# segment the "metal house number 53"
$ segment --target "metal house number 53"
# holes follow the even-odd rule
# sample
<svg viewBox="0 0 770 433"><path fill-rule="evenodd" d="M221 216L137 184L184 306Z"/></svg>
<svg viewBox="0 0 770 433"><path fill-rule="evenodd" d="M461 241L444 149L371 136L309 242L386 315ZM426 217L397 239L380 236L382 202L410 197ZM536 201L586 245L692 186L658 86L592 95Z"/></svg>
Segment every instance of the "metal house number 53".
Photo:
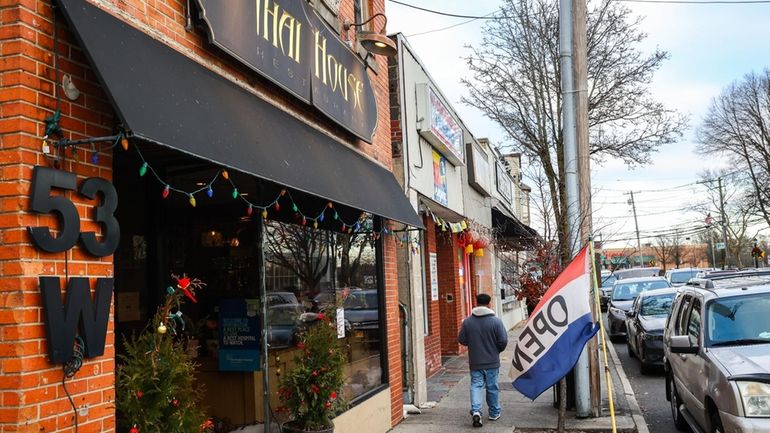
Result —
<svg viewBox="0 0 770 433"><path fill-rule="evenodd" d="M91 254L98 257L110 255L115 251L118 245L120 234L119 224L114 215L118 202L117 193L113 185L105 179L94 177L86 179L80 186L79 194L90 199L95 199L97 195L101 195L101 205L94 207L94 220L103 227L103 239L99 243L94 232L80 232L80 219L75 204L65 196L51 196L50 193L53 188L76 191L77 187L75 174L36 165L33 171L30 201L30 211L38 213L56 213L60 218L60 228L58 237L52 237L49 227L27 227L34 244L42 250L54 253L69 250L80 240L84 248Z"/></svg>

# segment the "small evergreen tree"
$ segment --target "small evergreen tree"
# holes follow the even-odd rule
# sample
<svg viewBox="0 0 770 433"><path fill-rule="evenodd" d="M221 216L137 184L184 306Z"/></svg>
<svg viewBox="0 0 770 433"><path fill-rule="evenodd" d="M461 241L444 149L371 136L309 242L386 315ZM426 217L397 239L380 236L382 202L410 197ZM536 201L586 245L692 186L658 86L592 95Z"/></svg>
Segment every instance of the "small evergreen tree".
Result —
<svg viewBox="0 0 770 433"><path fill-rule="evenodd" d="M167 297L143 332L125 342L126 354L119 356L119 365L117 371L117 387L116 406L121 416L121 430L133 433L195 433L209 429L210 423L204 423L205 417L200 405L203 390L195 383L194 376L196 365L192 356L188 354L180 337L184 325L180 308L186 296L195 302L194 291L206 285L200 281L184 277L171 276L176 280L176 287L167 287Z"/></svg>

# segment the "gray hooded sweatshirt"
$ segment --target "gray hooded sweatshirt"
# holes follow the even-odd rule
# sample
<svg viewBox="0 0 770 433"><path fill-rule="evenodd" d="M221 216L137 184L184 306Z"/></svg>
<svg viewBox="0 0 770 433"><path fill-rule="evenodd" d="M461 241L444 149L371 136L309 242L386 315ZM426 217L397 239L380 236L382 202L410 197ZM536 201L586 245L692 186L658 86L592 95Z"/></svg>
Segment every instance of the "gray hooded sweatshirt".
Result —
<svg viewBox="0 0 770 433"><path fill-rule="evenodd" d="M500 364L499 354L506 348L508 341L507 332L502 322L489 307L480 306L473 309L471 315L463 321L458 337L458 343L469 347L469 366L471 370L477 370L499 368Z"/></svg>

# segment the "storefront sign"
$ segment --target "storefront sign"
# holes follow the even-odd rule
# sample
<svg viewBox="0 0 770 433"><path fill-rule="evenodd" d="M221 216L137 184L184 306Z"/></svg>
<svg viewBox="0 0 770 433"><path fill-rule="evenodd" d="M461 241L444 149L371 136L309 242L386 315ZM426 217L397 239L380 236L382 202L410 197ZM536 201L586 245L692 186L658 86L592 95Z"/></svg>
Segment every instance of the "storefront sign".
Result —
<svg viewBox="0 0 770 433"><path fill-rule="evenodd" d="M261 329L259 317L257 313L258 304L255 300L237 299L222 299L219 305L219 370L224 371L256 371L260 369L260 341Z"/></svg>
<svg viewBox="0 0 770 433"><path fill-rule="evenodd" d="M365 141L371 142L377 122L377 112L375 96L365 65L358 55L351 50L305 1L287 0L198 0L201 18L207 23L210 42L228 53L245 65L282 87L305 102L313 105L334 121Z"/></svg>
<svg viewBox="0 0 770 433"><path fill-rule="evenodd" d="M447 160L441 155L435 151L432 152L433 157L434 185L434 190L433 199L438 203L447 206L448 204L447 167Z"/></svg>
<svg viewBox="0 0 770 433"><path fill-rule="evenodd" d="M490 185L490 175L489 164L486 153L473 143L469 143L467 146L469 162L468 163L468 173L469 177L468 181L471 186L483 195L488 196L491 190Z"/></svg>
<svg viewBox="0 0 770 433"><path fill-rule="evenodd" d="M498 192L504 197L507 202L511 203L513 199L512 182L505 169L500 162L496 162L496 184Z"/></svg>
<svg viewBox="0 0 770 433"><path fill-rule="evenodd" d="M92 303L91 296L90 283L88 278L71 278L67 283L66 303L62 305L60 278L53 276L44 276L39 278L44 318L46 327L47 344L49 358L52 363L65 363L73 357L73 348L77 334L84 340L84 357L89 358L103 355L113 291L113 278L98 278L95 291L95 298Z"/></svg>
<svg viewBox="0 0 770 433"><path fill-rule="evenodd" d="M58 215L59 219L58 236L53 238L49 227L28 227L28 232L34 245L44 251L54 253L63 252L73 248L79 240L86 251L98 258L112 254L117 248L120 236L120 230L118 222L114 215L118 202L117 193L114 187L108 180L96 177L88 178L77 188L75 174L36 165L33 170L30 200L30 211L34 213ZM103 226L102 241L97 241L95 232L80 232L80 218L75 204L65 195L52 196L50 192L54 189L78 191L81 196L90 199L101 198L101 204L93 207L93 220Z"/></svg>
<svg viewBox="0 0 770 433"><path fill-rule="evenodd" d="M439 299L438 280L437 257L437 253L429 253L429 257L430 265L429 263L430 273L431 297L431 301L436 301Z"/></svg>
<svg viewBox="0 0 770 433"><path fill-rule="evenodd" d="M442 101L437 92L429 84L419 84L417 90L417 106L418 116L422 118L419 130L421 135L434 146L454 165L461 165L465 164L464 143L464 135L463 130L448 108Z"/></svg>

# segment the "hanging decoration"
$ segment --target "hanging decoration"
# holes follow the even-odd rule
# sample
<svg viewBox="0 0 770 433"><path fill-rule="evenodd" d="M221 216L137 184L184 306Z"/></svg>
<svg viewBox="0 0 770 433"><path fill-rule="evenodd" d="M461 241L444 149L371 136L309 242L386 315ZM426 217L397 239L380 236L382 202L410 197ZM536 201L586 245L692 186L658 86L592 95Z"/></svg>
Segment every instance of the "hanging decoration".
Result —
<svg viewBox="0 0 770 433"><path fill-rule="evenodd" d="M187 190L176 187L165 181L145 158L138 146L132 146L141 160L138 169L139 178L149 175L157 180L162 187L160 194L163 199L167 199L173 194L181 194L186 196L190 206L196 208L198 203L196 196L204 192L209 199L215 196L215 182L222 181L229 183L232 198L244 203L246 216L251 216L256 209L263 219L268 219L271 211L280 212L282 207L281 201L288 201L299 222L304 226L312 225L315 229L329 217L340 223L340 230L344 233L361 233L371 235L373 239L377 239L382 235L393 235L399 244L419 244L419 240L411 238L407 232L418 229L409 229L391 230L386 224L376 231L370 223L364 226L364 222L372 218L371 214L364 212L355 220L344 220L337 211L333 202L329 201L318 211L301 209L288 189L284 188L274 199L264 204L253 202L240 192L226 169L221 169L207 182L197 184L201 187L194 190ZM57 149L72 148L73 153L78 146L88 145L87 150L92 152L92 161L99 154L98 143L106 143L110 145L100 151L113 149L119 145L125 152L131 148L126 132L120 131L116 135L75 140L62 139L49 142L48 135L43 138L43 151L48 156L52 156L51 146ZM466 226L464 221L451 226L452 233L459 233ZM51 129L58 125L58 119L51 119ZM449 227L448 223L441 221Z"/></svg>

